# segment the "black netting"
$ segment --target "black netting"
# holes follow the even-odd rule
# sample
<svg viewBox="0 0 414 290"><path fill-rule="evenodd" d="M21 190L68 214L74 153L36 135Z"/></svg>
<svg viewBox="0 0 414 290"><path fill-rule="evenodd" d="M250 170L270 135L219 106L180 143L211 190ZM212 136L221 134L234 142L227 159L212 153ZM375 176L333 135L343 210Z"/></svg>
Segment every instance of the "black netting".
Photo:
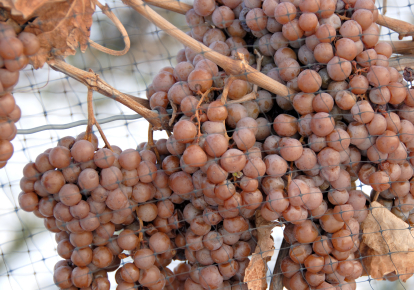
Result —
<svg viewBox="0 0 414 290"><path fill-rule="evenodd" d="M55 234L46 229L43 219L21 209L19 205L20 183L23 168L27 163L35 161L38 155L55 146L62 137L69 136L75 137L85 131L88 120L88 87L66 74L56 71L46 63L42 68L35 70L30 65L20 72L20 78L13 91L13 95L22 112L21 119L16 123L17 135L13 141L14 152L12 157L4 168L0 169L0 183L2 191L0 197L0 289L58 289L53 280L54 265L63 258L58 255ZM76 54L64 58L67 63L86 72L91 70L114 89L137 98L147 99L147 92L154 86L153 79L163 67L177 67L177 55L182 56L183 45L176 39L157 27L121 1L105 1L111 10L123 24L131 41L131 47L128 53L122 56L113 56L90 47L83 54L78 47ZM257 209L269 205L265 210L275 218L275 224L257 225L253 209L243 208L239 213L248 220L247 229L243 229L242 241L248 243L253 253L249 253L249 259L268 259L265 277L256 278L267 280L269 289L280 290L276 284L283 276L279 268L274 269L277 259L289 254L285 249L289 249L291 258L297 254L289 243L288 232L292 233L292 224L286 221L286 216L278 213L277 209L271 210L272 205L283 207L283 202L289 199L280 193L271 205L266 197L270 195L262 181L270 175L262 163L256 163L250 159L249 170L260 176L259 181L263 197ZM302 105L306 107L309 101L306 96L292 97L298 93L290 95L293 107L283 96L265 92L259 87L259 97L262 103L250 100L242 105L230 104L235 98L228 98L227 109L237 110L244 106L245 113L257 119L258 127L256 138L262 145L255 144L257 151L249 150L247 156L255 154L261 159L266 154L280 154L280 148L263 149L263 143L268 140L267 147L279 143L281 138L265 139L270 135L278 135L274 123L284 124L292 120L280 117L275 121L276 117L287 114L292 116L295 124L299 121L299 134L293 133L296 142L286 144L288 152L284 154L294 154L297 147L307 146L309 152L319 147L317 137L311 138L300 130L306 131L306 119L299 109ZM351 210L358 217L368 215L370 201L375 195L371 186L366 185L360 181L361 166L366 171L375 170L392 174L391 164L385 162L389 155L378 151L377 147L371 146L378 136L369 134L365 128L359 137L350 137L365 139L358 150L355 143L350 142L355 150L363 151L363 157L359 161L352 150L341 152L341 163L348 161L348 166L343 168L350 174L349 189L361 190L367 200L366 208L354 209L335 207L347 203L340 200L344 193L336 189L343 187L337 184L333 187L324 179L329 179L330 170L340 170L329 164L323 166L325 171L321 170L320 177L314 179L324 198L329 204L330 214L345 215ZM95 117L100 124L110 144L118 146L123 150L130 148L144 149L148 141L148 121L135 111L94 90L93 101ZM385 26L381 26L379 39L390 43L395 50L389 60L389 65L397 69L400 76L398 81L405 89L412 86L414 44L410 43L412 36L399 40L399 34ZM261 38L261 43L256 43L256 38L263 36L260 31L246 35L242 44L247 50L238 49L239 55L227 52L233 59L242 58L256 69L258 65L255 50L265 55L262 61L262 72L279 81L281 71L277 69L273 59L266 52L274 55L276 51L270 36ZM395 215L407 222L409 232L414 223L413 198L402 198L410 191L411 181L392 179L382 183L389 185L390 189L379 193L378 201ZM346 279L335 281L335 277L330 276L331 283L341 289L360 289L414 289L413 277L402 283L398 278L407 279L399 273L391 273L386 277L387 281L378 281L367 276L368 269L364 263L360 263L362 277L356 279ZM124 38L109 18L98 7L93 17L90 39L103 46L115 50L122 50L124 46ZM313 53L309 48L305 49L307 42L291 41L289 46L295 54L299 54L297 70L310 69L314 72L318 72L322 81L321 93L335 94L340 90L350 91L349 87L339 89L327 84L328 75L326 65L315 60L308 59ZM297 184L298 192L295 198L298 205L305 195L316 192L310 192L303 194L296 177L304 173L313 177L319 174L319 166L308 170L300 170L295 162L279 162L274 172L283 171L284 178L268 179L269 184L280 182L282 187L293 179L290 188ZM176 272L199 271L193 262L184 267L181 263L190 257L197 259L192 251L185 252L184 248L193 246L188 238L186 246L179 246L175 236L173 247L174 257L167 266L168 256L156 255L158 266L166 273L165 267ZM224 212L229 212L238 206L245 206L250 196L240 195L232 201L234 205L224 209L211 198L206 202L199 188L195 187L192 198L188 193L182 203L176 202L179 197L174 196L175 210L184 211L185 205L190 204L212 208L212 215L222 208ZM375 2L378 12L392 18L414 23L412 1L383 0ZM235 251L232 242L227 242L230 246L221 248L222 252L217 254L219 262L211 261L230 271L235 262L239 270L231 280L231 288L247 290L241 269L247 266L249 261L242 258L225 258L227 251ZM347 129L353 121L351 112L332 107L321 95L320 106L327 106L338 128ZM410 122L414 120L409 114L412 105L374 105L375 113L394 113L401 118ZM153 9L183 32L191 33L184 15L160 8ZM224 128L236 143L231 147L245 150L251 148L242 137L237 137L239 128L235 126L237 122L229 117ZM266 248L261 249L257 229L273 226L274 252ZM154 231L162 232L162 227L168 227L160 221L156 226L154 219L144 222L145 237L143 244L148 245L148 240ZM244 175L238 172L231 174L225 187L241 193L240 177ZM160 191L156 195L138 204L142 206L162 206L163 202L172 198L163 199ZM164 289L181 289L190 290L191 285L184 286L184 281L180 285L172 283L172 277L179 279L172 271L167 281ZM357 262L362 262L357 232L353 241L355 249L348 259ZM405 252L386 243L389 253L384 255L390 257L391 264L399 263L398 253ZM193 220L187 220L185 226L172 231L176 237L186 235ZM411 158L414 147L407 141L404 149L407 153L405 166L411 167ZM349 17L353 9L344 3L336 13L341 16ZM134 212L130 227L133 235L138 237L139 223ZM230 240L234 237L219 224L210 227ZM224 89L224 73L221 69L213 85ZM204 97L209 104L221 95L222 91L218 89ZM166 131L160 130L153 133L154 140L169 139ZM108 272L111 289L117 289L115 278L116 271ZM305 219L317 223L318 217L302 208L305 213ZM319 224L316 229L318 235L324 234L326 239L332 239L332 234L328 234ZM237 9L241 20L246 19L249 8ZM387 237L380 238L390 230L379 225L380 240L389 241ZM394 118L387 122L387 130L393 130L393 126L399 130ZM92 131L98 138L101 149L105 144L95 126ZM349 140L339 134L338 150ZM170 119L173 114L173 107L169 102L165 106ZM294 79L289 81L281 81L291 88L298 87ZM355 93L359 100L369 100L371 94L359 95ZM121 266L134 261L126 255L121 262ZM307 280L305 268L303 260L302 265L298 267L303 276ZM353 76L366 75L367 71L352 71ZM148 189L139 188L136 195L143 196ZM182 118L183 107L177 111L176 120ZM367 154L380 162L375 163L365 157ZM311 245L302 245L304 252L309 251ZM197 54L187 49L186 54L193 57ZM277 29L277 23L273 23L275 32L281 32L281 27ZM187 167L177 157L178 166ZM296 288L299 289L322 289L312 284L312 288ZM252 82L245 92L254 90ZM247 0L245 5L259 5ZM189 106L193 109L196 104L193 99ZM206 57L203 52L198 56L201 60ZM203 253L198 249L201 255L209 256L211 252ZM207 119L206 109L200 113ZM292 208L292 215L297 214L302 217L303 213L293 212ZM223 287L230 289L230 284L222 284ZM87 200L89 193L85 193L83 199ZM405 50L400 48L403 42L406 46ZM144 288L137 283L134 288ZM255 21L260 22L261 18L256 16ZM205 134L200 142L206 142ZM413 269L412 265L407 265L406 269ZM268 25L267 32L273 34L271 30ZM279 1L296 3L301 1ZM241 23L243 27L249 29L245 23ZM245 70L242 75L250 76ZM403 162L390 162L397 163L403 167ZM400 196L400 199L394 201L395 196ZM212 162L220 160L211 157ZM201 243L194 238L194 244ZM242 92L242 84L237 84ZM341 253L336 253L339 261ZM282 235L285 228L285 241ZM383 97L380 92L376 98ZM204 133L209 129L201 128ZM196 124L198 118L192 118ZM368 180L368 175L361 176ZM224 49L216 46L216 50ZM223 1L217 1L221 6ZM346 78L348 84L351 78ZM231 159L230 163L238 161ZM307 201L311 202L313 195ZM96 243L91 249L95 250ZM348 12L342 10L350 8Z"/></svg>

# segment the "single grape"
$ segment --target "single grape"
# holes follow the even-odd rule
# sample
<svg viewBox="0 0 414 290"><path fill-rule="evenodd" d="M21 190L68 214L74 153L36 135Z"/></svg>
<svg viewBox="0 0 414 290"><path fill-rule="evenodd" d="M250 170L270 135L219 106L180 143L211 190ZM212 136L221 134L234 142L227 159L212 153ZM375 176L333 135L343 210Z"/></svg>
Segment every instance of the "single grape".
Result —
<svg viewBox="0 0 414 290"><path fill-rule="evenodd" d="M304 35L304 31L300 28L298 20L295 19L283 25L282 30L283 36L290 41L295 41L299 39Z"/></svg>
<svg viewBox="0 0 414 290"><path fill-rule="evenodd" d="M328 73L330 78L336 81L342 81L349 77L352 71L352 67L351 63L347 60L346 59L335 56L328 62L327 67Z"/></svg>
<svg viewBox="0 0 414 290"><path fill-rule="evenodd" d="M215 8L215 2L212 0L196 0L193 5L194 10L198 15L203 16L207 16L213 13L213 12Z"/></svg>
<svg viewBox="0 0 414 290"><path fill-rule="evenodd" d="M286 24L294 19L295 19L296 13L296 8L292 3L288 2L283 2L276 6L274 12L274 16L277 22L281 24Z"/></svg>
<svg viewBox="0 0 414 290"><path fill-rule="evenodd" d="M304 92L308 93L312 93L318 91L322 83L322 80L320 76L316 71L307 69L301 72L298 77L298 84L300 89Z"/></svg>
<svg viewBox="0 0 414 290"><path fill-rule="evenodd" d="M235 18L234 13L229 7L225 6L220 6L215 9L212 15L212 20L215 26L222 29L229 27L232 23L232 22Z"/></svg>

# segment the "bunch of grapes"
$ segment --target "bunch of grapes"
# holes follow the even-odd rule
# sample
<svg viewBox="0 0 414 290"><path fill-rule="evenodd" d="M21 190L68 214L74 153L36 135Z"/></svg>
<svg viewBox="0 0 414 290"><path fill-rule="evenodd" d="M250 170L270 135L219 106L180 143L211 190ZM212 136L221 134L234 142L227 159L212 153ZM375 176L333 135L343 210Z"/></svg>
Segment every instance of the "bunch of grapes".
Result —
<svg viewBox="0 0 414 290"><path fill-rule="evenodd" d="M248 218L241 211L260 209L263 217L269 220L279 219L296 225L288 228L292 232L290 258L285 259L285 286L293 290L314 287L322 289L342 285L343 289L356 288L354 280L363 274L363 267L357 259L359 254L359 225L368 215L366 196L351 183L359 180L381 194L380 202L390 208L394 214L412 223L414 215L409 215L414 205L410 181L414 173L408 157L414 139L413 90L409 89L397 70L389 66L388 60L392 53L392 46L386 43L379 43L378 11L372 0L343 1L339 0L263 1L218 1L196 0L192 9L186 13L186 22L191 28L191 36L218 53L235 58L241 54L252 66L257 68L255 49L263 55L261 72L283 84L294 92L289 97L275 96L264 90L257 91L255 101L236 102L252 92L253 86L242 75L228 86L228 105L219 92L209 93L207 101L198 106L200 99L197 94L207 92L211 87L224 88L230 76L226 72L188 47L178 52L176 68L163 68L149 87L147 96L153 108L175 103L183 115L175 125L173 134L168 141L173 155L182 154L180 162L181 170L191 173L199 168L208 176L203 191L205 201L212 197L219 208L231 209L236 198L241 217ZM197 130L194 115L198 111L203 136L195 141ZM230 191L229 195L222 195L215 190L225 184ZM176 142L189 144L180 148ZM317 251L320 245L327 249ZM231 143L227 138L227 133L231 135ZM289 270L287 264L296 266Z"/></svg>
<svg viewBox="0 0 414 290"><path fill-rule="evenodd" d="M193 8L186 13L186 20L191 29L190 35L213 50L227 56L244 60L271 78L287 86L293 93L289 96L275 96L265 90L257 90L245 76L231 76L211 61L187 47L177 54L177 66L162 68L146 91L151 108L172 106L178 113L169 139L159 139L152 148L145 143L123 151L118 147L98 149L96 137L90 142L83 136L62 138L56 147L41 154L24 168L19 199L21 208L45 219L45 226L57 235L58 253L64 260L56 264L54 278L60 289L109 289L108 272L117 270L115 277L120 290L142 286L151 290L168 289L196 290L247 287L243 280L249 259L256 247L255 217L260 214L265 220L285 222L284 234L291 247L281 266L285 287L291 290L322 289L356 289L355 279L366 273L359 259L360 223L368 216L367 197L352 184L358 179L380 194L380 202L392 209L393 213L411 222L414 202L409 180L413 177L412 165L408 159L414 150L414 91L409 89L397 70L387 65L393 49L388 43L379 43L378 12L373 0L279 0L195 0ZM173 259L183 261L172 271L166 268ZM263 56L261 63L256 63L255 49ZM254 100L240 101L248 94L255 94ZM125 257L131 257L133 262L119 266Z"/></svg>
<svg viewBox="0 0 414 290"><path fill-rule="evenodd" d="M188 287L232 287L228 279L233 278L243 282L244 271L249 262L248 256L255 250L254 232L246 229L255 227L245 217L239 216L237 207L230 211L218 210L215 203L209 204L204 198L202 183L208 179L200 169L191 176L180 168L178 157L171 155L164 158L162 164L157 164L156 155L153 151L141 148L122 150L116 146L99 149L96 136L89 143L81 133L77 138L67 137L60 140L56 147L47 150L24 167L21 183L22 192L19 196L20 208L44 219L45 228L56 234L57 254L64 259L55 265L54 282L62 289L90 288L103 290L111 287L106 273L117 270L115 277L119 289L131 289L137 283L151 290L175 289L181 285ZM159 154L169 155L167 139L161 139L156 143ZM173 258L189 262L179 264L172 273L166 266L170 264ZM120 267L121 259L131 257L133 262L126 263ZM247 209L249 217L255 212ZM193 182L198 190L194 190Z"/></svg>
<svg viewBox="0 0 414 290"><path fill-rule="evenodd" d="M28 56L33 56L40 50L40 42L35 34L23 32L17 36L12 27L4 22L0 22L0 168L3 168L11 157L14 150L11 140L15 138L17 131L15 124L21 117L21 111L18 105L16 105L15 100L11 92L18 81L19 77L19 71L25 68L29 62Z"/></svg>

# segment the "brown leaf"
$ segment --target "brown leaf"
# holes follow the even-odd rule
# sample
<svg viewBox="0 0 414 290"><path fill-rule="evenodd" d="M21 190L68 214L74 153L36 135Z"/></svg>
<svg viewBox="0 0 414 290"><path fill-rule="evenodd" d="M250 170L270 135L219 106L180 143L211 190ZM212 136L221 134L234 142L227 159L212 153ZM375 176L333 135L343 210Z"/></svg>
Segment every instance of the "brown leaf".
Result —
<svg viewBox="0 0 414 290"><path fill-rule="evenodd" d="M245 273L244 282L247 282L249 290L265 290L267 287L266 275L267 271L267 263L271 258L274 252L274 242L271 233L273 228L279 224L274 222L270 222L264 219L261 215L260 209L256 213L256 225L258 236L257 235L258 242L254 253L253 254Z"/></svg>
<svg viewBox="0 0 414 290"><path fill-rule="evenodd" d="M384 255L380 255L375 251L364 245L366 248L360 250L365 257L363 259L363 263L365 268L368 272L371 278L378 280L384 280L385 276L392 274L397 274L399 278L404 282L413 275L414 271L414 253L413 251L397 253L389 253Z"/></svg>
<svg viewBox="0 0 414 290"><path fill-rule="evenodd" d="M0 0L0 6L11 10L11 15L17 17L15 16L19 16L26 20L32 17L35 11L43 6L43 5L53 3L67 1L65 0L12 0Z"/></svg>
<svg viewBox="0 0 414 290"><path fill-rule="evenodd" d="M414 272L414 239L412 230L407 223L398 218L387 209L377 202L372 202L369 215L361 225L363 234L360 249L364 264L370 275L375 279L382 279L387 275L391 273L397 273L402 281L406 281Z"/></svg>
<svg viewBox="0 0 414 290"><path fill-rule="evenodd" d="M414 238L408 224L397 217L379 203L374 201L371 205L371 209L369 215L361 225L363 232L362 240L367 246L381 254L385 254L391 252L404 252L414 248Z"/></svg>
<svg viewBox="0 0 414 290"><path fill-rule="evenodd" d="M39 16L26 27L24 31L33 33L37 35L41 44L41 48L39 52L36 56L30 57L31 62L36 69L42 66L50 57L73 55L77 52L74 50L80 46L81 52L85 51L88 46L88 42L90 34L90 30L92 23L92 16L95 10L95 4L90 0L67 0L67 1L56 3L48 3L40 8L34 13Z"/></svg>

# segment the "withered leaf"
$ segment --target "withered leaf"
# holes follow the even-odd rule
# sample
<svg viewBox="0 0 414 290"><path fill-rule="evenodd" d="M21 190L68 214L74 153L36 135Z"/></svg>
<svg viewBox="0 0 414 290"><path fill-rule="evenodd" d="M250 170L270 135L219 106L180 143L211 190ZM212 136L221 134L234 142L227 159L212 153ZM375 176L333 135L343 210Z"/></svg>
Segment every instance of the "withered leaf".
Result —
<svg viewBox="0 0 414 290"><path fill-rule="evenodd" d="M367 246L381 254L386 254L390 252L400 252L407 251L410 249L414 249L414 238L408 224L398 218L387 209L377 202L373 202L371 205L370 213L361 225L363 232L362 240Z"/></svg>
<svg viewBox="0 0 414 290"><path fill-rule="evenodd" d="M264 219L261 215L261 211L259 209L256 213L256 220L257 236L258 242L254 253L253 254L245 273L244 282L247 282L249 290L265 290L267 287L266 275L267 271L267 263L271 258L274 252L274 241L271 234L273 228L278 225L277 223L268 221Z"/></svg>
<svg viewBox="0 0 414 290"><path fill-rule="evenodd" d="M24 31L33 33L37 35L41 44L41 48L38 54L30 58L31 62L36 69L42 66L48 59L56 56L60 56L64 57L68 55L73 55L77 52L74 50L80 46L81 52L85 51L88 46L88 42L90 35L90 29L93 22L92 17L95 10L95 4L90 0L65 0L67 1L56 3L47 3L35 12L37 16L33 22L30 22Z"/></svg>
<svg viewBox="0 0 414 290"><path fill-rule="evenodd" d="M373 279L380 280L384 280L384 277L390 274L397 274L399 278L404 282L413 275L414 271L414 251L395 253L390 253L381 255L364 244L360 248L361 253L364 257L363 260L364 268L368 273L363 274L369 274Z"/></svg>
<svg viewBox="0 0 414 290"><path fill-rule="evenodd" d="M11 15L17 17L21 17L26 20L32 17L37 9L40 9L43 5L53 3L67 1L65 0L0 0L0 6L5 8L10 9Z"/></svg>
<svg viewBox="0 0 414 290"><path fill-rule="evenodd" d="M361 225L363 235L360 249L364 264L370 275L375 279L381 279L388 274L393 273L398 273L400 279L404 281L408 279L414 272L414 239L412 230L407 223L398 218L387 209L377 202L372 202L369 215Z"/></svg>

